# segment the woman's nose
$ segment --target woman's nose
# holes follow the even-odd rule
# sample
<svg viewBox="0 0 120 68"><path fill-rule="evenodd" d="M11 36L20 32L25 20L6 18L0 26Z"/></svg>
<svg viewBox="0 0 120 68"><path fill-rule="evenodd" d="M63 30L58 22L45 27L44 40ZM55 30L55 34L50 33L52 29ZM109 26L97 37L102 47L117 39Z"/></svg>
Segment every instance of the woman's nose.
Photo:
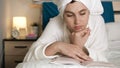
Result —
<svg viewBox="0 0 120 68"><path fill-rule="evenodd" d="M75 24L76 25L80 24L81 20L80 22L80 17L76 16L75 19L74 25Z"/></svg>

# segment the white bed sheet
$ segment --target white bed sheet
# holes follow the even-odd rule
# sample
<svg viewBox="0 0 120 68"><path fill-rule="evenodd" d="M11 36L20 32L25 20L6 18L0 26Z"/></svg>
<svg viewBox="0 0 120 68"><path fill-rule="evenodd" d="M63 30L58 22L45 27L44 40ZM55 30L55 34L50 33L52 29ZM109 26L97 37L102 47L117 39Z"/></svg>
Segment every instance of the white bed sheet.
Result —
<svg viewBox="0 0 120 68"><path fill-rule="evenodd" d="M115 65L118 67L116 68L120 68L120 41L109 41L109 45L108 56L107 54L108 61L109 61Z"/></svg>
<svg viewBox="0 0 120 68"><path fill-rule="evenodd" d="M112 66L110 67L109 65L108 67L104 66L85 66L77 64L71 65L57 64L50 63L50 60L40 60L42 61L29 62L19 64L16 68L117 68Z"/></svg>

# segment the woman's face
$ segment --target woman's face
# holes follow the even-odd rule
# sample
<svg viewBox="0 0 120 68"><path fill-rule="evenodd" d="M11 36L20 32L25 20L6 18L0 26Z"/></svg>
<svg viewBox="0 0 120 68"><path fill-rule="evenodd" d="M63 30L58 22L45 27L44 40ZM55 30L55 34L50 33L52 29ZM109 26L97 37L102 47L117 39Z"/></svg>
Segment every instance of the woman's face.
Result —
<svg viewBox="0 0 120 68"><path fill-rule="evenodd" d="M75 2L73 3L69 3L66 7L64 13L64 19L67 25L68 29L72 32L79 32L81 30L86 28L88 22L89 16L89 11L86 6L79 2Z"/></svg>

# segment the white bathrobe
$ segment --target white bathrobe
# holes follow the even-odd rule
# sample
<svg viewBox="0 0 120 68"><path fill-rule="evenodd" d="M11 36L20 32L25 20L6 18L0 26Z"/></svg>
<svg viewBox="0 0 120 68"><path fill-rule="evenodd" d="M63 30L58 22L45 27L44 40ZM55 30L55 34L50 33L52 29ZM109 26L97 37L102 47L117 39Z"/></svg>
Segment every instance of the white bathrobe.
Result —
<svg viewBox="0 0 120 68"><path fill-rule="evenodd" d="M51 44L57 41L61 41L64 42L69 43L69 40L68 35L69 35L67 31L69 30L67 29L63 20L63 14L65 7L71 0L63 0L60 2L55 2L58 6L59 11L60 9L60 14L57 16L51 19L50 20L50 21L40 37L37 41L33 43L33 44L26 55L24 59L23 63L18 65L17 68L23 68L25 65L26 67L24 68L27 68L27 66L31 67L31 68L33 67L29 65L31 65L35 64L36 67L34 67L32 68L37 68L36 63L37 64L38 62L38 66L43 64L43 63L41 64L39 63L43 61L44 62L42 59L51 59L57 57L59 57L59 55L50 56L46 56L45 53L45 49ZM101 15L103 12L103 10L100 0L75 0L81 2L89 9L90 13L89 17L88 26L90 29L91 30L90 35L86 43L85 42L85 46L88 50L90 57L95 61L105 61L105 62L107 61L105 57L105 52L108 46L107 37L105 28L105 24L103 19ZM46 67L46 68L49 68L50 68L48 63L48 67ZM57 68L55 67L50 67L53 68ZM83 66L79 67L81 68ZM41 68L43 68L42 67L38 67ZM43 67L44 68L45 68L45 67L44 66Z"/></svg>

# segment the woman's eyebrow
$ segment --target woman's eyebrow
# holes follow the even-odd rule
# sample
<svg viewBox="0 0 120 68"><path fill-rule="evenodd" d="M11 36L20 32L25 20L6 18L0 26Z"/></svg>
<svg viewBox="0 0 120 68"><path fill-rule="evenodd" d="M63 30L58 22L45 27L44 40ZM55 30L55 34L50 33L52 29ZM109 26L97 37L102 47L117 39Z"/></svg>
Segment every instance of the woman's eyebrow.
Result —
<svg viewBox="0 0 120 68"><path fill-rule="evenodd" d="M83 9L78 12L88 11L87 10L87 9Z"/></svg>
<svg viewBox="0 0 120 68"><path fill-rule="evenodd" d="M73 14L73 12L69 11L65 11L65 13L69 13Z"/></svg>
<svg viewBox="0 0 120 68"><path fill-rule="evenodd" d="M75 12L69 11L65 11L65 13L72 13L73 14ZM87 10L87 9L83 9L78 12L88 11Z"/></svg>

